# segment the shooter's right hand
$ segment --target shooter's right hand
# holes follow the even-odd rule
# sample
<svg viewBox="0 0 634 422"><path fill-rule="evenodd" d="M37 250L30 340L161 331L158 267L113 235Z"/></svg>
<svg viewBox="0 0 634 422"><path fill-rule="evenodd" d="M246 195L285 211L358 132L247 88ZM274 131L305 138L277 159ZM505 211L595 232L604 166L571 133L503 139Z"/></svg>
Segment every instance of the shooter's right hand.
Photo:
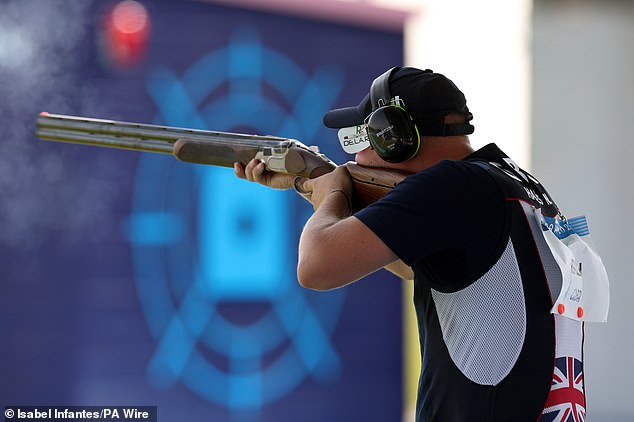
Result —
<svg viewBox="0 0 634 422"><path fill-rule="evenodd" d="M275 172L266 170L264 162L257 159L253 159L245 166L238 162L234 163L234 170L237 177L253 182L255 182L274 189L281 189L283 190L293 188L296 176L283 173Z"/></svg>

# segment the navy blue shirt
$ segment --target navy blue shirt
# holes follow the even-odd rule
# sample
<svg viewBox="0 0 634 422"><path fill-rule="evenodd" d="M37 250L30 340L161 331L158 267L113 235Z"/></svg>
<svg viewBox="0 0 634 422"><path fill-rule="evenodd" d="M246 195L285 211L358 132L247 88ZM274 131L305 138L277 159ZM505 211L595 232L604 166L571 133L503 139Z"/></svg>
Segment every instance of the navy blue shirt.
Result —
<svg viewBox="0 0 634 422"><path fill-rule="evenodd" d="M429 284L443 290L468 282L470 277L485 271L502 239L504 227L499 224L504 215L504 195L487 171L471 162L446 160L431 168L406 178L383 199L360 211L354 215L367 225L406 264L419 270Z"/></svg>
<svg viewBox="0 0 634 422"><path fill-rule="evenodd" d="M414 270L414 301L419 329L422 365L416 410L418 422L503 421L549 421L561 408L552 404L562 399L561 391L550 391L561 365L569 363L580 372L582 368L583 327L581 322L553 316L550 311L561 284L561 274L554 270L554 259L543 239L540 226L533 216L538 207L544 215L555 215L559 210L538 180L519 168L493 143L462 160L441 162L402 181L385 197L354 215L368 227L404 262ZM576 409L585 409L584 385L579 382L576 403Z"/></svg>

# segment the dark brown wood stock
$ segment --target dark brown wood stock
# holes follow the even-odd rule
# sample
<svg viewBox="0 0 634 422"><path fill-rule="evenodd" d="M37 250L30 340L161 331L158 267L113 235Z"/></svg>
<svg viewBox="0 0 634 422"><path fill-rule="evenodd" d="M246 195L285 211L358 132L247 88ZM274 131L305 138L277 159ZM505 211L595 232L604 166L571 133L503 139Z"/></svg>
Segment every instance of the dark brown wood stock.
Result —
<svg viewBox="0 0 634 422"><path fill-rule="evenodd" d="M353 183L353 210L357 211L375 202L384 196L406 177L411 174L406 172L392 169L361 166L354 162L349 162L344 164L351 176ZM322 158L307 151L301 149L297 149L297 154L301 155L302 159L305 163L308 170L304 172L309 174L308 178L315 178L332 171L336 168L329 163L325 163Z"/></svg>
<svg viewBox="0 0 634 422"><path fill-rule="evenodd" d="M254 158L257 149L252 146L226 143L222 143L216 144L207 142L184 139L174 142L173 155L180 160L185 162L226 167L233 167L234 163L239 162L245 164Z"/></svg>
<svg viewBox="0 0 634 422"><path fill-rule="evenodd" d="M180 139L174 143L173 154L178 160L193 163L229 167L233 167L234 163L238 162L244 165L256 157L256 153L265 148L255 143L251 145L228 142L222 143L213 143L205 141ZM336 165L323 156L307 149L294 146L290 146L287 153L282 160L287 174L311 178L318 177L334 170Z"/></svg>
<svg viewBox="0 0 634 422"><path fill-rule="evenodd" d="M409 173L402 171L390 169L361 166L354 162L348 162L345 165L353 181L353 196L352 201L354 211L357 211L375 202L384 196L406 177L410 175Z"/></svg>

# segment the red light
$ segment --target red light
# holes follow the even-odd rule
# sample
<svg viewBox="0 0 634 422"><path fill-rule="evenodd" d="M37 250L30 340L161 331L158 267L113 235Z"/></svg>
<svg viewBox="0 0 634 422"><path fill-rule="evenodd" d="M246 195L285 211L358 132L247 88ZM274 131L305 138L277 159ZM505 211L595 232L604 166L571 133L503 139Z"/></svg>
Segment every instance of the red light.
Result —
<svg viewBox="0 0 634 422"><path fill-rule="evenodd" d="M125 0L116 5L112 12L112 22L114 29L123 34L133 34L145 31L148 24L148 15L144 6L135 1Z"/></svg>
<svg viewBox="0 0 634 422"><path fill-rule="evenodd" d="M145 7L137 1L131 0L125 0L118 3L110 12L106 17L105 21L104 36L104 48L108 61L114 64L118 67L129 68L139 63L144 58L149 36L150 22L150 17Z"/></svg>

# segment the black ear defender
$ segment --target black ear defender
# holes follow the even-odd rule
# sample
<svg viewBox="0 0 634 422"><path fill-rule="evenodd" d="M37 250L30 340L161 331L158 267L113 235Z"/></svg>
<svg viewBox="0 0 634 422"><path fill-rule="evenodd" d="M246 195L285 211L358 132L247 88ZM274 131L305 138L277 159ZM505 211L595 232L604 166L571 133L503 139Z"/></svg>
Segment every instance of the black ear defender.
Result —
<svg viewBox="0 0 634 422"><path fill-rule="evenodd" d="M390 76L400 68L394 67L378 77L373 81L370 91L370 99L372 107L372 113L366 118L367 134L371 145L379 157L388 162L395 163L406 161L414 157L420 148L420 135L415 123L405 108L405 104L398 96L392 97L389 87Z"/></svg>

